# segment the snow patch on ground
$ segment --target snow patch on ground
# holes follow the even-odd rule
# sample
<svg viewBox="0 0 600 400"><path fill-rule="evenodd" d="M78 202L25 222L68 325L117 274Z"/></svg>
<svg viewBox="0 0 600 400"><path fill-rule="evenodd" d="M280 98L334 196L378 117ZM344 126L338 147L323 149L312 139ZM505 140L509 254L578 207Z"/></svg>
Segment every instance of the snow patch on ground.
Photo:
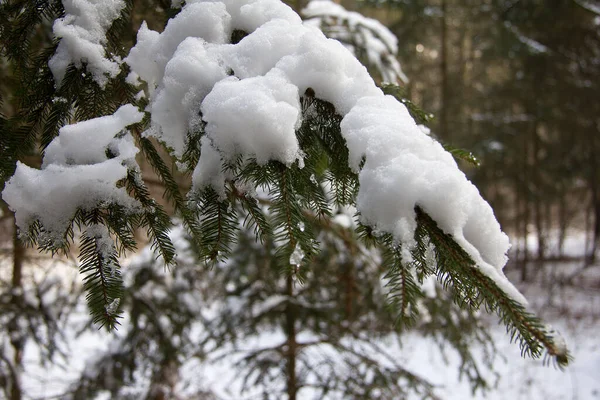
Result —
<svg viewBox="0 0 600 400"><path fill-rule="evenodd" d="M485 369L490 382L496 386L484 394L478 392L473 394L468 383L460 379L457 368L459 360L454 350L440 349L432 340L415 333L404 335L401 347L394 339L381 343L389 352L389 356L402 362L405 367L418 375L429 378L435 385L437 394L442 398L450 400L481 399L497 400L512 399L543 400L589 399L600 398L600 381L596 378L600 365L600 344L597 339L597 333L600 328L600 279L599 266L595 266L574 286L548 288L550 277L562 276L577 268L577 264L552 263L545 265L543 273L549 277L538 276L538 282L521 288L531 301L532 306L565 337L574 358L570 366L564 371L545 365L542 360L533 360L521 357L518 346L510 341L503 326L499 325L493 316L489 317L491 333L498 351L493 368L498 376ZM95 358L109 350L113 340L127 333L125 328L112 334L87 328L79 335L78 330L85 325L89 318L85 302L81 301L65 325L66 358L51 365L40 365L40 350L30 341L26 347L23 382L27 395L33 398L50 398L64 393ZM234 368L235 358L219 359L217 353L202 364L196 359L184 360L179 391L181 395L197 393L197 389L209 389L228 400L239 399L240 376ZM284 340L281 332L265 332L238 347L244 350L277 346ZM52 272L66 282L79 280L77 269L68 264L52 265ZM485 357L483 349L473 343L476 357ZM154 258L149 250L143 253L140 262ZM319 357L330 353L323 347L317 350ZM193 327L200 337L203 329L200 323ZM309 391L303 391L300 398L311 398ZM190 258L189 251L184 251L180 256ZM128 322L126 314L121 326L126 327ZM311 340L300 335L299 340ZM232 348L223 348L222 352L230 351ZM38 276L46 274L40 269ZM182 232L174 232L175 237Z"/></svg>

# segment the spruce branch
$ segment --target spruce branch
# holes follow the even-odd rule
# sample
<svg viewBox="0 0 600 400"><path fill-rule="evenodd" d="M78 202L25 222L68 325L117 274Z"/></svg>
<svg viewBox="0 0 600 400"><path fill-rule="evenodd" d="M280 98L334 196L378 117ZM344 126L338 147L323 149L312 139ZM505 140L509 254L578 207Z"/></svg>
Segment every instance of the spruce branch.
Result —
<svg viewBox="0 0 600 400"><path fill-rule="evenodd" d="M281 244L274 255L280 261L280 265L291 267L292 273L304 272L304 268L299 268L301 265L291 266L290 258L298 245L303 254L302 265L314 254L319 250L310 225L306 223L298 197L295 177L298 170L297 166L293 165L289 168L278 162L269 162L274 170L273 177L275 181L270 188L269 197L273 200L268 210L272 216L274 231L274 239ZM301 275L297 275L298 279L303 279Z"/></svg>
<svg viewBox="0 0 600 400"><path fill-rule="evenodd" d="M213 188L209 187L204 189L201 193L194 195L191 198L196 205L197 218L200 228L200 255L206 262L211 264L226 259L231 252L231 247L235 240L235 235L238 228L238 219L236 210L232 207L230 202L220 198L216 191Z"/></svg>
<svg viewBox="0 0 600 400"><path fill-rule="evenodd" d="M186 200L180 191L179 184L176 182L170 169L161 157L154 145L149 139L143 137L137 132L135 132L140 149L150 164L153 170L164 185L164 197L173 204L175 210L180 216L185 225L192 235L195 242L199 244L201 240L202 234L198 223L193 212L189 208Z"/></svg>
<svg viewBox="0 0 600 400"><path fill-rule="evenodd" d="M117 205L110 205L102 215L105 225L114 236L117 255L123 255L129 252L135 251L136 247L136 240L134 234L135 229L139 224L139 219L138 215L129 212L121 206Z"/></svg>
<svg viewBox="0 0 600 400"><path fill-rule="evenodd" d="M234 186L231 191L239 201L245 214L243 225L248 228L252 229L256 235L256 239L263 243L265 243L272 234L272 229L266 217L260 208L258 200L256 198L252 197L246 193L240 193Z"/></svg>
<svg viewBox="0 0 600 400"><path fill-rule="evenodd" d="M511 339L518 341L523 355L539 358L545 349L546 354L554 358L559 367L563 367L568 364L570 356L566 348L555 341L550 330L536 317L526 310L524 306L514 300L501 290L494 281L482 273L475 265L473 261L459 245L439 228L436 222L422 210L418 206L416 210L418 224L421 230L416 235L417 240L425 234L434 246L438 261L436 275L446 286L451 281L455 288L455 301L473 308L477 308L483 303L489 311L495 311L506 326Z"/></svg>
<svg viewBox="0 0 600 400"><path fill-rule="evenodd" d="M331 184L334 204L339 206L352 205L358 190L358 178L348 165L348 149L341 133L340 125L342 118L336 111L332 104L314 97L314 91L309 88L301 98L303 122L297 133L299 142L308 157L307 164L313 166L316 178L322 176Z"/></svg>
<svg viewBox="0 0 600 400"><path fill-rule="evenodd" d="M418 123L423 124L430 123L433 119L433 115L425 112L418 106L411 101L407 96L406 89L402 87L395 84L383 84L381 87L382 91L387 95L391 95L392 96L405 105L411 115Z"/></svg>
<svg viewBox="0 0 600 400"><path fill-rule="evenodd" d="M414 267L413 263L407 263L403 261L402 249L401 246L393 244L393 239L386 235L383 241L387 243L383 250L382 265L387 271L384 277L387 281L386 286L389 290L388 299L388 304L391 309L397 316L398 326L401 328L413 326L418 317L418 312L417 301L421 299L423 295L413 275L414 271Z"/></svg>
<svg viewBox="0 0 600 400"><path fill-rule="evenodd" d="M152 249L157 250L162 257L167 266L175 262L175 248L169 236L169 231L172 224L170 218L162 206L155 201L151 196L141 177L140 171L129 168L126 183L128 192L141 204L143 210L140 223L140 227L146 228L146 232L152 243Z"/></svg>
<svg viewBox="0 0 600 400"><path fill-rule="evenodd" d="M120 312L119 306L123 295L123 286L117 252L111 240L107 230L103 227L105 223L97 213L93 212L85 217L87 229L81 234L79 261L80 259L80 273L84 275L84 289L88 306L92 315L93 322L101 327L106 326L108 330L112 330L119 324Z"/></svg>

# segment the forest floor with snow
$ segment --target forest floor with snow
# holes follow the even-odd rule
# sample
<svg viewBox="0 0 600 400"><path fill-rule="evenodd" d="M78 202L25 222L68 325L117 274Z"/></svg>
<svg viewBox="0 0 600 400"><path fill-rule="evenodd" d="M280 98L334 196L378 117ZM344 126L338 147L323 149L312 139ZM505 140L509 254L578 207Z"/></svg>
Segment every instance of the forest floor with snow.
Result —
<svg viewBox="0 0 600 400"><path fill-rule="evenodd" d="M478 399L577 400L600 399L600 340L597 335L600 330L600 264L583 269L580 261L547 262L542 265L529 265L534 281L526 284L519 283L519 271L508 267L507 275L530 301L531 309L562 334L569 346L573 359L571 365L563 371L542 361L521 357L518 345L510 342L510 338L495 316L483 316L487 322L497 350L492 370L486 373L493 387L485 393L472 393L469 384L458 375L458 358L452 351L444 351L431 341L413 333L403 339L403 346L395 355L404 361L407 369L427 378L436 385L437 394L443 399ZM82 334L74 329L65 331L66 356L60 363L39 365L39 351L31 342L26 349L23 382L28 398L38 400L59 398L86 366L86 361L105 350L109 344L107 333L90 328ZM203 388L211 390L224 398L237 399L230 391L235 385L235 372L226 361L210 365L192 363L183 370L183 379L201 375ZM58 264L52 269L64 279L78 280L77 271L73 265ZM73 326L80 326L89 317L84 303L79 302L71 319ZM475 349L484 358L484 350L474 343Z"/></svg>

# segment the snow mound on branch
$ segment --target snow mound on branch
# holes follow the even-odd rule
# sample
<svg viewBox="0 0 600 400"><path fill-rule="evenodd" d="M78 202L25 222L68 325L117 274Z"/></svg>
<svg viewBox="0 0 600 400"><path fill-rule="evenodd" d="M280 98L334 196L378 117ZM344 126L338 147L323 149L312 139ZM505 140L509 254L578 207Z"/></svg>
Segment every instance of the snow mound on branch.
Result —
<svg viewBox="0 0 600 400"><path fill-rule="evenodd" d="M81 0L62 0L65 11L65 16L56 20L53 26L54 37L61 39L54 56L50 60L49 65L57 85L60 86L68 68L72 64L79 68L86 62L88 71L92 74L95 81L103 88L108 81L109 77L115 77L119 72L119 63L106 57L104 46L107 42L106 33L113 23L120 15L126 5L124 0L105 0L101 1Z"/></svg>
<svg viewBox="0 0 600 400"><path fill-rule="evenodd" d="M122 132L126 126L140 122L144 115L131 105L124 105L113 115L97 118L61 128L58 136L47 146L41 169L36 169L19 162L14 175L6 184L2 197L15 213L16 223L21 230L27 230L35 220L39 221L47 233L50 240L60 242L78 209L92 209L102 204L114 203L131 209L138 206L137 202L129 197L125 188L115 186L118 182L126 177L128 168L136 166L135 156L138 150L130 134Z"/></svg>
<svg viewBox="0 0 600 400"><path fill-rule="evenodd" d="M289 165L300 157L298 141L296 139L295 130L299 125L300 109L298 88L283 77L271 73L264 76L259 76L240 80L234 77L222 80L217 83L202 103L201 111L207 124L205 130L207 135L213 139L213 145L226 155L241 154L256 158L259 164L263 164L270 160L277 160ZM244 135L238 134L243 126Z"/></svg>
<svg viewBox="0 0 600 400"><path fill-rule="evenodd" d="M138 42L126 60L135 75L149 84L149 110L152 116L152 127L145 134L156 137L171 147L175 156L180 157L185 153L187 130L204 120L206 135L201 139L202 152L194 173L192 191L211 185L219 193L224 194L223 162L239 156L256 159L260 163L275 159L289 165L297 160L302 166L302 153L294 133L302 117L298 98L310 87L317 97L331 103L343 118L341 129L350 151L350 166L359 174L360 188L356 204L363 222L378 230L391 233L409 250L414 245L415 207L419 206L435 219L441 228L464 248L482 270L516 300L525 303L524 299L504 276L502 269L507 260L508 238L501 230L489 205L458 168L452 156L418 127L403 104L378 89L364 66L338 41L326 38L322 32L306 25L283 3L273 0L197 1L188 2L161 34L151 31L144 25L138 34ZM235 44L228 43L236 29L248 34ZM391 38L382 36L382 44L396 44ZM361 170L359 166L364 156L367 160Z"/></svg>
<svg viewBox="0 0 600 400"><path fill-rule="evenodd" d="M375 67L381 76L382 81L393 83L402 82L407 83L408 79L404 73L397 59L398 41L395 35L386 27L378 21L356 12L347 11L344 7L329 0L312 0L301 12L306 18L305 25L314 26L325 32L328 37L338 40L344 44L351 52L357 56L361 53L365 53L369 65Z"/></svg>

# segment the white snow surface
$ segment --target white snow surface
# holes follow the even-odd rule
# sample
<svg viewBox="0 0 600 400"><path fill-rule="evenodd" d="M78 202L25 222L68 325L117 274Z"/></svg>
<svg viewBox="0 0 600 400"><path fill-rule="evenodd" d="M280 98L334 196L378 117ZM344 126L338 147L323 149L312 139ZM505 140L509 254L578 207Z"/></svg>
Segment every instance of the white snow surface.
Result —
<svg viewBox="0 0 600 400"><path fill-rule="evenodd" d="M400 362L408 370L433 382L437 396L450 400L480 399L485 400L522 399L535 400L596 399L600 390L600 382L597 378L597 372L600 367L600 345L596 337L600 324L599 291L595 289L598 278L598 265L587 270L591 275L581 277L583 283L589 282L589 287L567 287L551 290L536 283L523 288L537 309L545 308L544 319L559 329L569 343L574 359L566 370L562 371L547 365L542 361L521 357L518 345L510 342L503 325L491 324L491 334L500 356L494 359L494 370L499 374L495 377L483 363L487 351L479 342L472 343L476 361L493 386L488 393L473 393L465 378L458 373L459 357L451 348L440 348L438 343L417 333L403 334L401 343L392 338L376 342L384 347L389 355ZM110 352L128 333L127 328L108 334L103 330L87 329L79 332L89 321L88 311L81 296L81 302L64 327L64 341L69 347L60 346L66 359L57 356L57 363L41 364L40 357L43 351L33 340L28 341L25 349L22 382L26 396L33 398L53 397L61 398L92 364L95 359ZM209 389L223 399L251 398L252 387L244 396L239 391L243 375L236 368L236 358L223 358L211 357L202 362L192 357L182 361L180 381L176 389L181 398L196 398L198 391ZM238 346L247 352L278 343L282 340L282 333L266 331ZM53 264L42 267L65 282L65 287L79 280L77 267ZM549 275L539 280L548 284L559 276L568 275L572 272L567 264L546 264L540 273ZM125 270L125 280L130 279L139 265L151 262L155 257L148 246ZM312 347L316 363L329 353L327 346ZM194 260L188 249L177 246L178 259ZM185 234L177 227L169 236L177 245L188 242L176 238ZM172 272L158 268L156 272L168 280L173 278ZM148 376L140 376L136 383L140 388L148 384ZM202 321L194 323L200 337L205 327ZM309 388L303 388L300 398L312 398ZM329 361L342 364L339 354L333 354ZM196 299L192 306L200 309L208 307ZM274 296L265 300L272 305L282 297ZM128 316L126 312L122 327L128 327ZM8 343L9 336L0 334L0 339ZM47 271L36 270L36 274L44 277ZM407 398L416 400L422 398L416 394ZM309 340L299 334L299 340ZM572 249L567 249L567 254L573 254ZM240 358L248 353L239 353ZM4 349L12 348L7 344Z"/></svg>
<svg viewBox="0 0 600 400"><path fill-rule="evenodd" d="M206 133L213 141L213 145L227 157L238 154L256 158L259 164L263 164L270 160L277 160L288 165L301 157L295 132L300 120L300 109L298 88L279 74L269 73L270 74L240 80L233 77L218 82L202 104L201 110L206 122Z"/></svg>
<svg viewBox="0 0 600 400"><path fill-rule="evenodd" d="M313 0L301 11L302 15L308 19L303 24L310 26L314 26L327 32L327 36L342 41L355 55L358 51L357 47L367 55L368 62L378 70L384 82L396 83L401 82L407 83L408 79L402 70L397 58L398 46L398 41L395 35L386 27L377 20L366 17L359 13L346 10L343 6L328 0Z"/></svg>
<svg viewBox="0 0 600 400"><path fill-rule="evenodd" d="M289 165L297 160L302 166L302 153L294 134L301 120L299 98L308 88L312 88L318 98L332 103L343 118L341 129L350 151L350 166L359 174L360 186L357 207L363 221L379 230L392 233L405 248L406 258L410 257L409 249L414 245L415 206L420 206L467 251L484 273L495 281L514 299L526 305L525 300L504 276L502 269L507 260L508 238L501 230L489 205L459 169L451 155L417 126L404 105L378 88L363 65L338 41L326 38L322 32L303 25L299 17L281 2L272 0L189 1L161 34L153 32L143 25L138 34L138 42L125 60L140 79L148 83L152 126L146 133L166 143L178 158L185 152L187 130L199 125L201 117L206 124L206 139L202 139L202 153L193 175L193 190L197 191L209 184L222 194L225 176L220 173L222 162L239 155L263 163L275 159ZM235 29L243 29L249 34L236 44L227 43ZM385 45L395 45L395 40L385 35ZM361 171L358 166L364 156L367 160Z"/></svg>
<svg viewBox="0 0 600 400"><path fill-rule="evenodd" d="M126 4L124 0L62 0L65 11L65 16L56 20L53 26L54 37L61 39L55 54L49 61L49 66L53 74L56 83L59 87L70 64L74 64L78 69L83 63L87 63L87 70L92 74L95 81L103 88L108 81L109 77L115 77L119 72L120 67L118 62L105 54L106 33L113 23L119 16Z"/></svg>
<svg viewBox="0 0 600 400"><path fill-rule="evenodd" d="M91 209L103 203L116 203L128 208L138 207L138 203L129 197L125 189L116 187L116 182L126 177L128 167L136 167L135 156L138 151L130 134L123 132L126 126L142 121L143 114L133 106L128 104L121 107L112 115L97 118L61 128L58 136L47 146L41 169L36 169L19 162L14 175L6 184L2 194L4 200L15 213L16 222L21 230L27 230L36 219L41 223L51 239L60 241L78 208ZM107 158L107 149L113 154L115 158Z"/></svg>

